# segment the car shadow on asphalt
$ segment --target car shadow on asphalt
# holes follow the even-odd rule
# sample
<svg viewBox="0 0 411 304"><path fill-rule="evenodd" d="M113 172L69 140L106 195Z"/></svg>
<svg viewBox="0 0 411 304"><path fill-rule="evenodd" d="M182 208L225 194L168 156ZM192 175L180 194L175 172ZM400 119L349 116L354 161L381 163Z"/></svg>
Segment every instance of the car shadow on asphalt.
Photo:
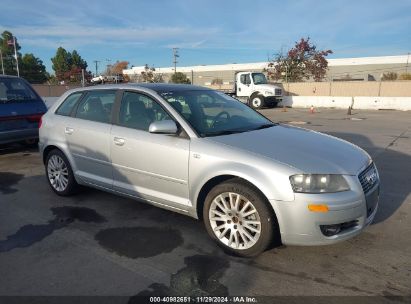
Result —
<svg viewBox="0 0 411 304"><path fill-rule="evenodd" d="M29 153L38 152L38 145L36 144L27 144L17 143L13 143L5 145L7 144L0 145L0 156L3 155L11 154L16 153Z"/></svg>
<svg viewBox="0 0 411 304"><path fill-rule="evenodd" d="M379 204L379 208L373 222L374 224L382 222L391 217L401 206L405 201L411 191L409 184L405 181L408 177L406 172L411 172L411 156L394 150L396 144L394 141L387 147L376 147L369 138L360 134L336 132L327 132L327 134L346 140L360 147L369 153L378 168L381 182L381 186Z"/></svg>

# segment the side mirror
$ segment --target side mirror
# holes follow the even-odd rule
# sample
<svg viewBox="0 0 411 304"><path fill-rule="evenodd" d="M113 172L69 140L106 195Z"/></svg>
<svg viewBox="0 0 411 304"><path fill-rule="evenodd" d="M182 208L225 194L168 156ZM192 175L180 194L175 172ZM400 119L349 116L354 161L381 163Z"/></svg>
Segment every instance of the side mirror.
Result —
<svg viewBox="0 0 411 304"><path fill-rule="evenodd" d="M164 120L162 121L156 121L151 123L149 127L149 131L150 133L161 134L176 134L178 130L175 122L171 120Z"/></svg>

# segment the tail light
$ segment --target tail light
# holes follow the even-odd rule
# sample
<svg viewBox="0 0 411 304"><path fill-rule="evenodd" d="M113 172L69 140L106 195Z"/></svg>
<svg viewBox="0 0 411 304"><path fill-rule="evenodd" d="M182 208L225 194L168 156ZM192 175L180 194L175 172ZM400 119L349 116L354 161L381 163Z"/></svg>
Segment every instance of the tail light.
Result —
<svg viewBox="0 0 411 304"><path fill-rule="evenodd" d="M41 115L39 120L38 127L40 129L42 125L42 115Z"/></svg>
<svg viewBox="0 0 411 304"><path fill-rule="evenodd" d="M40 122L41 120L41 118L43 114L33 114L35 115L30 115L26 117L29 122Z"/></svg>

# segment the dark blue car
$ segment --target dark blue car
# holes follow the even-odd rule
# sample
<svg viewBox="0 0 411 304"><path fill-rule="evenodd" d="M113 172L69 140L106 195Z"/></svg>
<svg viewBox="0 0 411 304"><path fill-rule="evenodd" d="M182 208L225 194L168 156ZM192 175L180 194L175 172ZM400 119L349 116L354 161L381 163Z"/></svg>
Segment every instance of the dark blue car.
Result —
<svg viewBox="0 0 411 304"><path fill-rule="evenodd" d="M41 120L41 116L47 111L47 107L39 95L34 90L27 81L19 77L0 75L0 144L4 144L20 141L28 143L34 143L38 138L39 124Z"/></svg>

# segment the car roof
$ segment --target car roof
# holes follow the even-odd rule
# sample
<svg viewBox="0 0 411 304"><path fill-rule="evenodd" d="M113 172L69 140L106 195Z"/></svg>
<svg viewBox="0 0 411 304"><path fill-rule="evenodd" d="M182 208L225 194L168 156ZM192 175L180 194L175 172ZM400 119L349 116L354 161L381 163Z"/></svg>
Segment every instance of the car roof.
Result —
<svg viewBox="0 0 411 304"><path fill-rule="evenodd" d="M83 90L106 89L126 89L124 90L131 89L147 89L158 93L174 91L190 91L197 90L210 91L211 89L204 87L194 85L186 84L159 83L129 83L125 84L122 83L118 84L107 84L91 86L86 87L77 89L74 90Z"/></svg>
<svg viewBox="0 0 411 304"><path fill-rule="evenodd" d="M14 78L23 79L23 78L13 75L0 75L0 78Z"/></svg>

